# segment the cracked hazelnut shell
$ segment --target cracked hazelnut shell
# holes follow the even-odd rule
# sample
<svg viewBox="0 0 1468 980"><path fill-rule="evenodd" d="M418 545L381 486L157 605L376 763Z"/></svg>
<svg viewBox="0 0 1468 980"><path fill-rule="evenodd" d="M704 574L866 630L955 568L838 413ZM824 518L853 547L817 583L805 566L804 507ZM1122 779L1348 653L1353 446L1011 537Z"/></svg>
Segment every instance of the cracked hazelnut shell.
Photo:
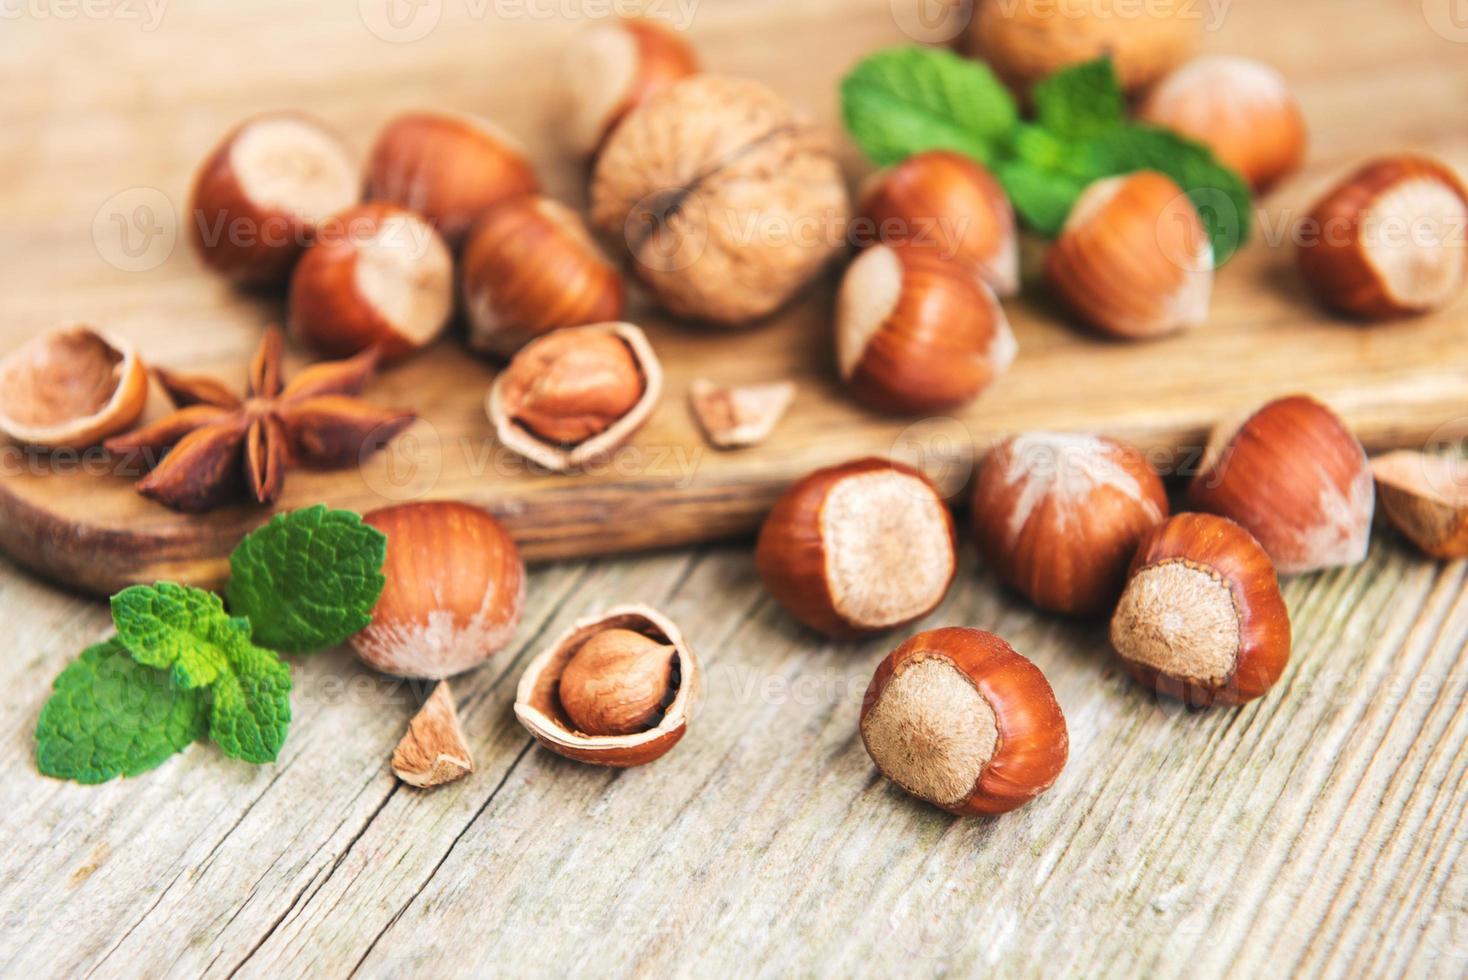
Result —
<svg viewBox="0 0 1468 980"><path fill-rule="evenodd" d="M1367 322L1425 314L1445 308L1461 294L1468 277L1468 246L1463 229L1468 226L1468 189L1455 171L1433 158L1404 155L1381 159L1365 165L1335 186L1310 212L1301 231L1297 262L1308 288L1323 306Z"/></svg>
<svg viewBox="0 0 1468 980"><path fill-rule="evenodd" d="M944 628L918 634L894 650L878 667L864 698L859 726L864 746L882 774L911 794L959 816L991 816L1014 810L1047 790L1060 775L1068 756L1069 742L1065 719L1050 685L1039 668L994 634L971 628Z"/></svg>
<svg viewBox="0 0 1468 980"><path fill-rule="evenodd" d="M1298 395L1274 400L1247 417L1240 426L1230 421L1219 426L1212 437L1202 467L1188 488L1189 503L1195 509L1227 517L1249 531L1271 557L1280 574L1288 575L1359 563L1366 558L1375 503L1373 476L1363 447L1342 421L1325 405L1307 396Z"/></svg>
<svg viewBox="0 0 1468 980"><path fill-rule="evenodd" d="M461 727L449 683L441 680L410 723L409 728L396 746L391 759L391 769L400 780L417 788L430 789L459 779L475 771L474 763Z"/></svg>
<svg viewBox="0 0 1468 980"><path fill-rule="evenodd" d="M529 664L518 685L515 704L516 719L546 748L570 759L596 765L623 768L647 764L667 753L685 734L699 688L699 666L693 652L675 624L660 612L645 606L627 604L578 621ZM569 667L592 639L613 630L633 632L670 651L673 665L668 677L668 690L661 711L644 717L649 726L624 734L590 734L579 729L566 712L559 692ZM619 687L620 677L597 674L613 691Z"/></svg>
<svg viewBox="0 0 1468 980"><path fill-rule="evenodd" d="M132 426L145 410L148 394L147 370L131 346L117 337L82 325L50 331L32 338L0 362L0 430L18 443L44 448L86 449Z"/></svg>
<svg viewBox="0 0 1468 980"><path fill-rule="evenodd" d="M471 348L488 354L509 355L533 338L562 327L617 321L623 314L624 293L621 274L593 240L580 216L564 205L543 196L522 196L492 206L479 221L465 242L459 273Z"/></svg>
<svg viewBox="0 0 1468 980"><path fill-rule="evenodd" d="M1462 458L1428 454L1416 451L1396 451L1371 460L1380 509L1395 528L1427 555L1441 560L1457 560L1468 556L1468 464Z"/></svg>
<svg viewBox="0 0 1468 980"><path fill-rule="evenodd" d="M597 161L591 187L592 224L627 250L633 269L672 313L716 324L735 327L762 318L784 305L844 249L851 204L829 140L779 96L758 82L708 74L689 77L656 94L629 113L608 138Z"/></svg>
<svg viewBox="0 0 1468 980"><path fill-rule="evenodd" d="M503 131L486 120L465 114L433 111L415 111L394 118L381 131L369 155L365 179L365 199L390 202L417 213L433 225L451 246L456 248L475 221L492 205L517 195L532 193L538 189L538 180L520 145Z"/></svg>
<svg viewBox="0 0 1468 980"><path fill-rule="evenodd" d="M956 574L956 536L951 514L935 486L918 471L903 464L879 458L869 458L819 470L798 481L780 497L761 528L756 550L756 564L768 592L799 622L830 637L849 638L894 629L925 617L945 599Z"/></svg>
<svg viewBox="0 0 1468 980"><path fill-rule="evenodd" d="M496 378L487 397L486 411L502 444L531 461L557 472L573 470L600 459L628 440L648 420L662 393L662 369L644 333L636 326L621 322L564 328L543 336L526 345Z"/></svg>
<svg viewBox="0 0 1468 980"><path fill-rule="evenodd" d="M985 564L1042 609L1073 615L1097 615L1109 610L1121 591L1130 561L1144 535L1168 516L1170 506L1163 483L1141 452L1117 440L1090 435L1037 432L1009 439L991 451L982 462L976 480L972 511L976 538Z"/></svg>
<svg viewBox="0 0 1468 980"><path fill-rule="evenodd" d="M1291 625L1274 568L1263 548L1246 530L1230 520L1212 514L1179 514L1147 534L1132 563L1127 585L1112 617L1110 632L1112 644L1125 666L1145 687L1197 707L1242 704L1267 692L1282 674L1290 655Z"/></svg>

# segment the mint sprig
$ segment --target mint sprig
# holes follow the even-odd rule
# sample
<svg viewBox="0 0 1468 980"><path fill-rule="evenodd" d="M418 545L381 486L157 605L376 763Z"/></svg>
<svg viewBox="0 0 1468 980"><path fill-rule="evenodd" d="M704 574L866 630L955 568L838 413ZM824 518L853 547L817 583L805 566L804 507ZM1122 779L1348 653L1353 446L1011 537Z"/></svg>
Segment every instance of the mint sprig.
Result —
<svg viewBox="0 0 1468 980"><path fill-rule="evenodd" d="M245 539L230 558L239 583L230 582L230 615L218 595L173 583L129 587L111 601L116 637L87 649L60 674L37 723L37 765L47 775L91 784L147 771L206 734L230 757L261 765L277 759L290 723L291 669L266 641L298 654L338 643L366 624L384 585L385 538L353 514L315 507L280 516Z"/></svg>
<svg viewBox="0 0 1468 980"><path fill-rule="evenodd" d="M1109 58L1063 69L1033 89L1034 121L1022 121L1016 102L985 65L940 50L905 47L878 52L859 63L842 84L843 111L850 134L873 163L886 167L916 153L943 148L965 153L989 167L1004 186L1022 222L1047 238L1057 236L1076 200L1093 181L1149 168L1167 174L1191 197L1212 239L1216 264L1221 264L1248 241L1252 220L1252 197L1246 183L1203 145L1165 130L1128 121L1125 99Z"/></svg>

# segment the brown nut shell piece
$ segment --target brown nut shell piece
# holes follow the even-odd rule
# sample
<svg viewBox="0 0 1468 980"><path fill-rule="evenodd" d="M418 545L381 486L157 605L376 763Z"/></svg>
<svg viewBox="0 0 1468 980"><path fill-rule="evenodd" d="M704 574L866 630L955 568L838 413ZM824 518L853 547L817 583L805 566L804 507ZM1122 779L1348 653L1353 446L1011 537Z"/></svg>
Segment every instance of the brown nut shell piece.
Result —
<svg viewBox="0 0 1468 980"><path fill-rule="evenodd" d="M683 737L699 690L699 668L697 660L678 628L664 615L646 606L626 605L578 621L530 663L520 681L514 706L517 719L543 746L565 757L589 764L621 768L639 766L660 758ZM644 731L626 735L590 735L577 731L559 703L558 688L564 670L583 645L595 635L611 629L631 630L673 648L677 667L677 690L656 725Z"/></svg>
<svg viewBox="0 0 1468 980"><path fill-rule="evenodd" d="M431 788L457 780L474 771L474 764L460 724L449 683L441 680L412 720L408 730L395 748L391 761L391 767L395 775L404 782L419 788Z"/></svg>
<svg viewBox="0 0 1468 980"><path fill-rule="evenodd" d="M1454 560L1468 557L1468 460L1413 451L1398 451L1373 459L1371 465L1375 477L1380 508L1392 525L1426 554L1437 559Z"/></svg>
<svg viewBox="0 0 1468 980"><path fill-rule="evenodd" d="M642 330L629 323L604 323L559 330L538 339L522 350L508 368L497 376L487 396L486 411L502 444L529 460L555 472L572 471L601 458L624 443L647 421L661 396L663 381L661 364ZM562 342L566 338L611 335L626 344L642 377L643 386L641 395L627 412L599 433L574 444L559 443L539 435L515 415L516 407L511 403L512 385L518 374L515 363L535 359L537 345Z"/></svg>
<svg viewBox="0 0 1468 980"><path fill-rule="evenodd" d="M1277 682L1289 660L1292 627L1274 568L1263 548L1245 529L1224 517L1190 513L1177 515L1151 532L1143 541L1133 561L1127 586L1111 621L1111 643L1126 667L1145 687L1195 706L1238 705L1263 695Z"/></svg>
<svg viewBox="0 0 1468 980"><path fill-rule="evenodd" d="M112 335L83 326L54 330L31 339L0 362L0 430L19 443L45 448L85 449L133 425L145 409L148 393L147 371L131 345Z"/></svg>
<svg viewBox="0 0 1468 980"><path fill-rule="evenodd" d="M1039 668L994 634L971 628L945 628L918 634L898 647L878 666L864 699L860 719L860 733L868 753L884 775L910 793L958 816L993 816L1016 809L1047 790L1059 776L1068 758L1069 741L1065 719L1050 685Z"/></svg>
<svg viewBox="0 0 1468 980"><path fill-rule="evenodd" d="M793 382L784 381L750 385L722 385L700 377L690 384L690 404L695 417L710 443L718 449L734 449L758 445L770 436L796 397L797 389Z"/></svg>
<svg viewBox="0 0 1468 980"><path fill-rule="evenodd" d="M718 75L695 75L666 88L632 111L608 138L596 164L591 191L592 223L611 239L624 245L636 272L674 314L726 326L737 326L762 318L784 305L844 249L851 204L828 138L817 131L785 101L760 83Z"/></svg>

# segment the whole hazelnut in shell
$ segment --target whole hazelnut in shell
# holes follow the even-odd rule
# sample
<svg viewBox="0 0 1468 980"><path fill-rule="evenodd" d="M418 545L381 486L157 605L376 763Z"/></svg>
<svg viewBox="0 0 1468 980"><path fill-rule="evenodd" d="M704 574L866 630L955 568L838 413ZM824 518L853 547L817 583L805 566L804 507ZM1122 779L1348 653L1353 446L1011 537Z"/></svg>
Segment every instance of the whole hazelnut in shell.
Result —
<svg viewBox="0 0 1468 980"><path fill-rule="evenodd" d="M696 75L663 90L635 108L609 136L596 163L591 190L592 223L608 236L624 244L636 273L674 314L733 327L767 316L787 302L845 247L851 204L828 138L776 94L758 82L718 75Z"/></svg>
<svg viewBox="0 0 1468 980"><path fill-rule="evenodd" d="M966 43L971 53L985 60L1006 83L1021 93L1063 68L1109 55L1126 92L1139 92L1192 55L1205 24L1197 5L1186 0L1152 0L1143 4L1098 4L1091 0L1053 0L1041 3L977 2Z"/></svg>

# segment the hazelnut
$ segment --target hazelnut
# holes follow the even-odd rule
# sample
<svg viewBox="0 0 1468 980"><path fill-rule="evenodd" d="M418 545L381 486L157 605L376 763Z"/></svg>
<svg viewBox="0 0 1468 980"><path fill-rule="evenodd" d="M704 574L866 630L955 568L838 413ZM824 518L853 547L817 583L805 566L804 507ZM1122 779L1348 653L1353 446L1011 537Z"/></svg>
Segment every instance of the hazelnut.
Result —
<svg viewBox="0 0 1468 980"><path fill-rule="evenodd" d="M1468 191L1454 170L1429 157L1400 156L1374 161L1351 175L1316 204L1300 231L1299 265L1306 284L1321 304L1345 314L1366 320L1382 320L1443 310L1460 294L1468 274L1468 247L1463 234L1468 222Z"/></svg>
<svg viewBox="0 0 1468 980"><path fill-rule="evenodd" d="M112 335L83 326L54 330L31 339L0 362L0 430L19 443L45 448L85 449L132 426L144 411L149 390L146 369L130 345Z"/></svg>
<svg viewBox="0 0 1468 980"><path fill-rule="evenodd" d="M395 748L391 761L391 767L395 775L404 782L419 788L431 788L457 780L474 771L474 764L465 739L448 681L440 681L411 722L409 729Z"/></svg>
<svg viewBox="0 0 1468 980"><path fill-rule="evenodd" d="M795 398L797 388L793 382L784 381L765 384L734 386L719 385L707 379L698 378L690 386L690 402L695 416L711 444L720 449L740 448L760 444L769 437Z"/></svg>
<svg viewBox="0 0 1468 980"><path fill-rule="evenodd" d="M1110 609L1123 585L1128 565L1142 537L1168 516L1169 506L1164 484L1142 454L1117 440L1089 435L1039 432L1011 438L990 452L979 469L973 503L975 533L982 556L1004 582L1022 592L1040 608L1067 614L1094 615Z"/></svg>
<svg viewBox="0 0 1468 980"><path fill-rule="evenodd" d="M580 217L564 205L545 197L523 196L492 206L475 226L465 244L460 273L471 347L482 352L509 355L535 336L557 328L618 320L622 316L624 294L620 274L592 239Z"/></svg>
<svg viewBox="0 0 1468 980"><path fill-rule="evenodd" d="M988 63L1004 81L1022 93L1062 68L1109 55L1125 90L1131 94L1145 88L1194 53L1204 23L1190 0L1152 0L1144 4L1098 4L1090 0L1056 0L1044 3L977 2L967 36L968 50Z"/></svg>
<svg viewBox="0 0 1468 980"><path fill-rule="evenodd" d="M1212 242L1191 200L1173 181L1158 172L1140 171L1129 175L1105 178L1094 183L1078 199L1048 255L1046 267L1048 280L1068 307L1086 324L1106 334L1123 338L1151 338L1202 324L1208 315L1213 279Z"/></svg>
<svg viewBox="0 0 1468 980"><path fill-rule="evenodd" d="M945 598L956 574L955 533L951 515L937 489L918 471L897 462L872 458L819 470L796 483L778 500L760 531L756 553L757 568L769 592L792 616L810 628L834 637L852 637L904 626L931 613Z"/></svg>
<svg viewBox="0 0 1468 980"><path fill-rule="evenodd" d="M499 522L480 508L457 502L417 502L383 508L366 514L363 521L387 535L386 584L372 614L372 623L352 638L351 644L359 659L376 671L409 678L442 679L479 666L510 643L520 620L525 593L525 568L512 538Z"/></svg>
<svg viewBox="0 0 1468 980"><path fill-rule="evenodd" d="M1222 517L1192 513L1177 515L1148 534L1133 560L1129 579L1111 622L1111 642L1128 670L1148 688L1196 706L1240 704L1263 695L1279 678L1289 658L1291 633L1289 617L1274 569L1265 551L1244 528Z"/></svg>
<svg viewBox="0 0 1468 980"><path fill-rule="evenodd" d="M1215 430L1201 468L1187 494L1192 508L1228 517L1248 530L1265 549L1282 575L1360 563L1366 556L1374 507L1373 479L1367 458L1358 440L1328 407L1306 396L1297 395L1273 401L1247 418L1242 425L1227 423Z"/></svg>
<svg viewBox="0 0 1468 980"><path fill-rule="evenodd" d="M354 165L338 138L317 121L301 114L280 112L257 116L239 125L214 148L195 178L189 203L191 240L203 263L217 271L246 283L269 284L283 281L303 248L308 244L317 224L359 200L359 185Z"/></svg>
<svg viewBox="0 0 1468 980"><path fill-rule="evenodd" d="M662 375L659 363L642 330L630 324L612 323L562 329L541 337L524 347L494 381L487 400L487 412L503 445L553 471L573 470L605 455L628 440L651 414L661 394Z"/></svg>
<svg viewBox="0 0 1468 980"><path fill-rule="evenodd" d="M577 730L587 735L630 735L653 727L670 700L674 689L672 682L676 654L672 646L627 629L608 629L594 635L577 651L564 668L558 688L562 708Z"/></svg>
<svg viewBox="0 0 1468 980"><path fill-rule="evenodd" d="M1393 526L1426 554L1437 559L1453 560L1468 557L1468 462L1461 458L1435 455L1412 451L1398 451L1374 459L1371 463L1381 509Z"/></svg>
<svg viewBox="0 0 1468 980"><path fill-rule="evenodd" d="M1008 369L1018 348L1006 316L992 290L961 266L920 249L879 245L865 250L849 267L842 282L835 307L838 372L856 397L867 405L887 412L918 413L957 407L971 401Z"/></svg>
<svg viewBox="0 0 1468 980"><path fill-rule="evenodd" d="M632 767L654 761L672 748L684 735L698 690L699 670L695 656L675 625L664 615L646 606L617 606L603 614L578 621L529 664L517 688L515 717L540 743L562 756L586 763L614 767Z"/></svg>
<svg viewBox="0 0 1468 980"><path fill-rule="evenodd" d="M1305 152L1307 137L1302 113L1282 74L1264 63L1247 58L1215 55L1193 59L1171 73L1149 92L1139 111L1139 119L1171 130L1209 146L1221 162L1238 172L1259 194L1264 192L1300 168Z"/></svg>
<svg viewBox="0 0 1468 980"><path fill-rule="evenodd" d="M568 148L581 155L591 157L626 114L653 95L699 70L695 53L673 29L647 19L624 19L598 25L576 37L567 50L563 65L565 122L564 131Z"/></svg>
<svg viewBox="0 0 1468 980"><path fill-rule="evenodd" d="M593 226L626 245L636 272L673 314L733 326L759 319L779 309L844 249L850 210L846 189L829 141L775 93L757 82L715 75L695 75L664 89L630 112L608 138L596 164L591 191Z"/></svg>
<svg viewBox="0 0 1468 980"><path fill-rule="evenodd" d="M878 667L866 694L860 716L860 732L865 748L882 774L911 794L959 816L995 815L1017 809L1051 787L1065 766L1069 744L1064 716L1042 671L997 636L972 628L945 628L919 634L895 649Z"/></svg>
<svg viewBox="0 0 1468 980"><path fill-rule="evenodd" d="M391 203L375 202L356 206L329 220L296 267L289 294L289 327L296 340L329 357L346 358L376 346L385 361L398 360L434 341L444 330L453 312L453 259L446 245L433 228L417 215Z"/></svg>
<svg viewBox="0 0 1468 980"><path fill-rule="evenodd" d="M491 206L508 198L537 191L537 178L518 143L486 120L457 113L418 111L396 117L384 127L370 153L366 170L365 189L366 199L393 202L428 219L451 246L456 247L478 217Z"/></svg>
<svg viewBox="0 0 1468 980"><path fill-rule="evenodd" d="M1020 264L1014 211L1002 187L986 169L967 157L953 151L937 150L913 155L904 162L875 176L862 194L859 212L868 225L862 233L874 236L876 242L926 250L968 267L1000 297L1010 297L1019 291Z"/></svg>

